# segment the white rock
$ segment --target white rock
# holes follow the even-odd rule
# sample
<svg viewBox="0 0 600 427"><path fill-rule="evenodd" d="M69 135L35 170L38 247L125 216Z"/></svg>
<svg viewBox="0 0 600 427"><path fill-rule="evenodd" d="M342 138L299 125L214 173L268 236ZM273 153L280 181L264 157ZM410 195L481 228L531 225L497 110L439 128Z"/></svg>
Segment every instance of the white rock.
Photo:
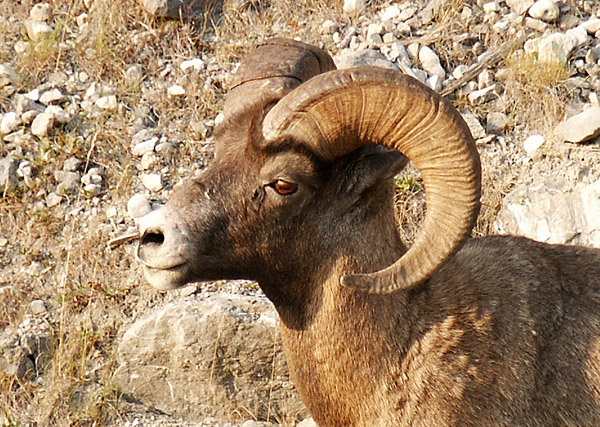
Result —
<svg viewBox="0 0 600 427"><path fill-rule="evenodd" d="M71 171L73 172L77 170L82 163L83 162L79 159L75 157L71 157L65 161L63 165L63 170L67 171Z"/></svg>
<svg viewBox="0 0 600 427"><path fill-rule="evenodd" d="M571 38L574 42L576 47L582 46L586 44L590 39L585 28L582 25L577 27L573 28L566 31L566 36Z"/></svg>
<svg viewBox="0 0 600 427"><path fill-rule="evenodd" d="M483 4L483 9L486 14L487 13L499 12L501 10L500 5L496 2L494 1Z"/></svg>
<svg viewBox="0 0 600 427"><path fill-rule="evenodd" d="M180 65L180 69L184 71L185 71L191 68L192 69L196 71L201 71L204 67L205 65L203 60L199 58L194 58L189 60L183 61Z"/></svg>
<svg viewBox="0 0 600 427"><path fill-rule="evenodd" d="M135 156L140 157L149 152L153 151L158 141L158 137L154 137L150 139L137 144L132 148L132 154Z"/></svg>
<svg viewBox="0 0 600 427"><path fill-rule="evenodd" d="M542 38L538 48L538 58L541 62L566 64L570 53L576 47L576 42L573 38L562 33L554 33Z"/></svg>
<svg viewBox="0 0 600 427"><path fill-rule="evenodd" d="M50 193L46 198L46 205L49 207L53 207L61 203L61 202L63 198L57 194L55 193Z"/></svg>
<svg viewBox="0 0 600 427"><path fill-rule="evenodd" d="M338 31L339 30L339 26L338 25L335 21L328 19L323 22L321 26L321 30L323 34L331 35Z"/></svg>
<svg viewBox="0 0 600 427"><path fill-rule="evenodd" d="M146 189L151 191L156 192L160 191L163 187L163 178L161 174L145 174L141 176L142 183Z"/></svg>
<svg viewBox="0 0 600 427"><path fill-rule="evenodd" d="M534 4L534 0L506 0L506 4L516 13L520 15L522 15L527 12L528 9Z"/></svg>
<svg viewBox="0 0 600 427"><path fill-rule="evenodd" d="M126 80L130 82L137 82L141 80L143 76L143 71L141 66L137 64L131 66L126 70L125 75Z"/></svg>
<svg viewBox="0 0 600 427"><path fill-rule="evenodd" d="M115 95L109 95L107 96L103 96L98 99L95 103L97 107L103 110L112 111L113 111L117 110L118 106L118 104L117 99Z"/></svg>
<svg viewBox="0 0 600 427"><path fill-rule="evenodd" d="M600 107L596 106L592 106L583 112L572 117L556 126L554 130L554 134L563 141L574 143L581 143L587 141L600 135Z"/></svg>
<svg viewBox="0 0 600 427"><path fill-rule="evenodd" d="M594 17L581 23L580 26L584 28L589 34L594 34L599 31L600 31L600 18Z"/></svg>
<svg viewBox="0 0 600 427"><path fill-rule="evenodd" d="M54 119L52 115L44 112L36 116L31 125L31 130L32 134L41 138L46 137L53 126L54 122Z"/></svg>
<svg viewBox="0 0 600 427"><path fill-rule="evenodd" d="M28 19L24 21L24 23L28 37L33 41L40 41L46 39L54 30L45 22Z"/></svg>
<svg viewBox="0 0 600 427"><path fill-rule="evenodd" d="M344 12L348 14L357 14L361 12L365 7L366 5L365 0L344 0L343 9Z"/></svg>
<svg viewBox="0 0 600 427"><path fill-rule="evenodd" d="M5 64L0 64L0 77L2 77L6 78L13 83L14 83L18 82L19 78L19 76L9 65Z"/></svg>
<svg viewBox="0 0 600 427"><path fill-rule="evenodd" d="M35 21L48 21L52 16L52 12L50 4L43 2L44 3L39 3L33 6L33 7L30 11L30 18Z"/></svg>
<svg viewBox="0 0 600 427"><path fill-rule="evenodd" d="M423 69L429 73L427 74L438 76L442 80L444 80L446 74L440 63L438 55L431 49L427 46L423 46L419 51L419 60L421 63Z"/></svg>
<svg viewBox="0 0 600 427"><path fill-rule="evenodd" d="M542 33L548 28L548 24L540 20L528 17L525 19L525 23L526 27L530 28Z"/></svg>
<svg viewBox="0 0 600 427"><path fill-rule="evenodd" d="M19 40L14 44L14 48L15 52L19 55L21 55L29 50L30 44L30 42Z"/></svg>
<svg viewBox="0 0 600 427"><path fill-rule="evenodd" d="M9 112L4 115L0 123L0 134L6 135L14 131L18 126L22 124L21 118L14 112Z"/></svg>
<svg viewBox="0 0 600 427"><path fill-rule="evenodd" d="M101 185L95 183L91 183L86 185L85 185L83 189L84 194L88 196L89 197L94 197L101 193Z"/></svg>
<svg viewBox="0 0 600 427"><path fill-rule="evenodd" d="M185 95L186 92L184 87L181 86L176 84L169 87L167 91L168 95L173 97Z"/></svg>
<svg viewBox="0 0 600 427"><path fill-rule="evenodd" d="M524 140L523 147L527 154L530 159L537 160L541 157L540 149L545 142L545 138L541 135L533 135Z"/></svg>
<svg viewBox="0 0 600 427"><path fill-rule="evenodd" d="M474 139L482 138L486 136L485 130L479 121L476 116L471 113L462 113L462 116L470 130L472 135Z"/></svg>
<svg viewBox="0 0 600 427"><path fill-rule="evenodd" d="M50 114L56 122L62 123L66 123L70 121L71 117L63 108L57 105L50 105L45 109L45 113Z"/></svg>
<svg viewBox="0 0 600 427"><path fill-rule="evenodd" d="M63 99L63 95L59 89L52 89L41 94L39 100L42 104L47 105L49 105L53 103L59 102Z"/></svg>
<svg viewBox="0 0 600 427"><path fill-rule="evenodd" d="M400 14L400 9L395 5L393 5L388 7L381 13L380 17L382 21L386 21L391 20L399 16Z"/></svg>
<svg viewBox="0 0 600 427"><path fill-rule="evenodd" d="M469 68L467 65L461 64L456 67L452 73L452 76L456 79L460 79L468 69Z"/></svg>
<svg viewBox="0 0 600 427"><path fill-rule="evenodd" d="M495 95L496 84L493 84L483 89L474 91L468 94L468 99L472 105L479 105L490 101Z"/></svg>
<svg viewBox="0 0 600 427"><path fill-rule="evenodd" d="M148 200L144 194L139 193L133 195L129 200L127 204L127 212L129 216L134 219L142 217L149 213L152 209L150 204Z"/></svg>
<svg viewBox="0 0 600 427"><path fill-rule="evenodd" d="M154 164L158 162L158 157L152 152L146 152L142 157L140 164L141 163L142 170L146 170L148 169Z"/></svg>
<svg viewBox="0 0 600 427"><path fill-rule="evenodd" d="M24 95L26 97L32 101L37 102L35 101L39 101L40 97L40 92L38 88L34 89Z"/></svg>
<svg viewBox="0 0 600 427"><path fill-rule="evenodd" d="M24 112L21 116L22 120L25 125L30 125L33 121L41 112L37 110L32 110Z"/></svg>
<svg viewBox="0 0 600 427"><path fill-rule="evenodd" d="M547 22L552 22L558 19L560 14L560 10L553 0L537 0L529 9L528 13L532 18L541 20Z"/></svg>
<svg viewBox="0 0 600 427"><path fill-rule="evenodd" d="M439 76L435 75L433 75L427 79L426 84L433 90L438 92L442 90L442 80Z"/></svg>
<svg viewBox="0 0 600 427"><path fill-rule="evenodd" d="M404 9L403 9L398 17L399 20L403 22L406 21L414 16L418 9L414 6L410 6Z"/></svg>
<svg viewBox="0 0 600 427"><path fill-rule="evenodd" d="M39 315L44 314L48 311L47 310L43 301L38 299L32 301L30 305L31 309L31 312L35 315Z"/></svg>

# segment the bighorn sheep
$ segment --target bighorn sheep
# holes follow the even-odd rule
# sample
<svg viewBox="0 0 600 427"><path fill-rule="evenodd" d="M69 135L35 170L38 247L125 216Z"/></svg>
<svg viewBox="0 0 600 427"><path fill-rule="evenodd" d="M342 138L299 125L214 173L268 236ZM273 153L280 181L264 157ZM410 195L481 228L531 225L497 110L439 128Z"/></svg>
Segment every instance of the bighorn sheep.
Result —
<svg viewBox="0 0 600 427"><path fill-rule="evenodd" d="M224 119L216 132L216 158L203 173L175 190L168 204L142 219L137 257L143 263L147 280L158 289L175 288L191 281L246 278L256 280L280 314L284 345L291 375L311 414L319 425L395 426L490 425L518 426L600 425L600 250L544 244L517 237L469 238L480 204L480 165L473 138L458 112L446 100L412 78L393 71L368 66L338 71L325 51L293 40L273 39L259 45L241 65L225 104ZM410 250L401 242L394 216L392 177L406 165L407 157L421 171L426 191L427 211L422 230Z"/></svg>

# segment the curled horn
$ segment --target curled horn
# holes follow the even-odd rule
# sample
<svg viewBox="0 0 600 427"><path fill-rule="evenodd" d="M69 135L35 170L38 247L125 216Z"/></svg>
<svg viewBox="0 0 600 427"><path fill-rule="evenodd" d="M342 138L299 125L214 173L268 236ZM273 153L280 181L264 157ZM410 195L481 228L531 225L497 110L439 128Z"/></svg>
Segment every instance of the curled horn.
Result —
<svg viewBox="0 0 600 427"><path fill-rule="evenodd" d="M325 159L333 159L353 151L360 146L377 144L396 149L408 157L421 172L426 191L427 211L423 226L413 246L391 266L373 273L342 276L342 285L375 294L385 294L412 287L426 280L452 256L469 236L479 211L481 173L479 159L473 139L468 128L460 115L452 105L432 90L410 77L397 72L376 67L359 67L351 69L332 71L315 77L281 99L265 118L263 124L265 144L275 144L293 141L306 147Z"/></svg>

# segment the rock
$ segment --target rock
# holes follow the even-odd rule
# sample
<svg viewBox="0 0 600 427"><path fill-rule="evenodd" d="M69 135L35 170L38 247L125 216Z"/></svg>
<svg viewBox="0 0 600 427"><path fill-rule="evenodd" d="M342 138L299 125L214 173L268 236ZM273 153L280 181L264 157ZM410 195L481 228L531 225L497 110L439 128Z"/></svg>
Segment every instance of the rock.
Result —
<svg viewBox="0 0 600 427"><path fill-rule="evenodd" d="M19 82L19 76L9 65L5 64L0 64L0 77L7 79L10 82L14 84Z"/></svg>
<svg viewBox="0 0 600 427"><path fill-rule="evenodd" d="M563 33L554 33L542 38L539 45L538 52L538 59L543 62L558 62L562 64L567 64L569 54L573 51L573 49L586 43L589 39L584 28L578 27Z"/></svg>
<svg viewBox="0 0 600 427"><path fill-rule="evenodd" d="M296 427L318 427L316 423L312 417L308 417L296 425Z"/></svg>
<svg viewBox="0 0 600 427"><path fill-rule="evenodd" d="M445 72L443 68L440 63L438 55L431 49L427 46L423 46L419 51L418 56L421 63L422 68L430 74L438 76L441 80L445 80Z"/></svg>
<svg viewBox="0 0 600 427"><path fill-rule="evenodd" d="M475 115L471 113L462 113L461 115L467 124L469 128L474 139L482 138L486 136L485 130L484 129Z"/></svg>
<svg viewBox="0 0 600 427"><path fill-rule="evenodd" d="M471 105L478 105L489 102L491 100L496 96L495 89L496 91L496 85L494 84L482 89L473 91L467 95L468 98Z"/></svg>
<svg viewBox="0 0 600 427"><path fill-rule="evenodd" d="M380 15L380 19L383 21L387 21L392 20L400 15L401 12L398 6L394 5L391 5L386 8Z"/></svg>
<svg viewBox="0 0 600 427"><path fill-rule="evenodd" d="M321 26L321 30L323 34L331 35L335 33L339 30L339 26L338 25L335 21L328 19L323 22Z"/></svg>
<svg viewBox="0 0 600 427"><path fill-rule="evenodd" d="M556 126L554 130L556 137L563 141L574 143L581 143L587 141L600 135L600 107L596 106L592 106L583 112L572 117Z"/></svg>
<svg viewBox="0 0 600 427"><path fill-rule="evenodd" d="M150 139L136 144L132 149L132 154L137 157L140 157L149 152L153 151L158 141L158 137L154 137Z"/></svg>
<svg viewBox="0 0 600 427"><path fill-rule="evenodd" d="M115 95L109 95L107 96L103 96L97 99L95 103L95 105L99 108L103 110L110 111L116 111L118 107L118 104L117 99Z"/></svg>
<svg viewBox="0 0 600 427"><path fill-rule="evenodd" d="M599 31L600 31L600 18L596 17L594 17L581 23L580 26L585 29L588 33L593 35Z"/></svg>
<svg viewBox="0 0 600 427"><path fill-rule="evenodd" d="M530 28L542 33L548 28L548 24L540 20L527 17L525 20L525 23L526 27Z"/></svg>
<svg viewBox="0 0 600 427"><path fill-rule="evenodd" d="M532 18L541 20L545 22L553 22L557 20L560 14L560 10L553 0L538 0L530 7L528 13Z"/></svg>
<svg viewBox="0 0 600 427"><path fill-rule="evenodd" d="M205 64L203 60L199 58L194 58L189 60L183 61L180 65L180 69L183 71L187 71L188 69L192 69L196 71L201 71L205 66Z"/></svg>
<svg viewBox="0 0 600 427"><path fill-rule="evenodd" d="M53 126L54 122L54 117L50 114L45 112L37 115L34 119L31 125L31 130L32 134L41 138L46 137Z"/></svg>
<svg viewBox="0 0 600 427"><path fill-rule="evenodd" d="M38 299L32 301L30 305L31 311L34 315L41 315L46 314L47 310L43 301Z"/></svg>
<svg viewBox="0 0 600 427"><path fill-rule="evenodd" d="M63 98L63 95L59 89L52 89L41 94L39 100L42 104L47 105L60 102Z"/></svg>
<svg viewBox="0 0 600 427"><path fill-rule="evenodd" d="M28 36L32 41L40 41L48 38L50 34L54 31L53 28L46 23L41 21L37 21L30 19L24 21L25 28Z"/></svg>
<svg viewBox="0 0 600 427"><path fill-rule="evenodd" d="M127 204L127 212L129 216L134 219L142 217L149 213L152 209L150 204L148 200L144 194L139 193L133 195L129 200Z"/></svg>
<svg viewBox="0 0 600 427"><path fill-rule="evenodd" d="M146 189L151 191L156 192L160 191L163 187L163 178L161 174L143 174L141 177L142 183Z"/></svg>
<svg viewBox="0 0 600 427"><path fill-rule="evenodd" d="M16 174L18 167L18 160L13 157L9 156L0 160L0 195L4 194L5 190L10 190L17 186L18 179Z"/></svg>
<svg viewBox="0 0 600 427"><path fill-rule="evenodd" d="M101 185L93 183L91 183L84 186L83 189L84 194L89 197L94 197L101 193Z"/></svg>
<svg viewBox="0 0 600 427"><path fill-rule="evenodd" d="M54 176L55 180L59 183L57 187L57 194L71 193L76 192L79 188L81 182L81 178L79 173L75 172L65 171L55 171Z"/></svg>
<svg viewBox="0 0 600 427"><path fill-rule="evenodd" d="M208 4L207 0L141 0L142 5L146 11L155 16L175 19L179 19L183 18L185 20L196 17L200 17L203 15L205 5Z"/></svg>
<svg viewBox="0 0 600 427"><path fill-rule="evenodd" d="M75 172L81 166L82 162L82 161L75 157L71 157L65 161L63 165L63 170L68 171Z"/></svg>
<svg viewBox="0 0 600 427"><path fill-rule="evenodd" d="M30 18L35 21L49 21L52 16L52 10L50 4L46 3L47 2L43 2L34 5L30 12Z"/></svg>
<svg viewBox="0 0 600 427"><path fill-rule="evenodd" d="M360 66L363 65L372 65L391 69L398 70L397 65L388 60L385 56L378 51L369 49L361 51L341 54L336 55L333 59L338 69L342 69Z"/></svg>
<svg viewBox="0 0 600 427"><path fill-rule="evenodd" d="M115 374L115 379L121 390L139 401L165 412L189 419L211 416L220 421L231 421L232 414L241 413L246 417L249 413L255 420L265 420L268 413L275 419L283 413L287 419L302 419L308 415L290 381L279 335L278 317L271 303L264 298L221 293L212 295L203 300L195 299L170 303L147 314L126 330L118 347L117 356L120 365Z"/></svg>
<svg viewBox="0 0 600 427"><path fill-rule="evenodd" d="M3 115L0 124L0 134L5 135L13 132L16 128L22 124L21 118L14 112L9 112Z"/></svg>
<svg viewBox="0 0 600 427"><path fill-rule="evenodd" d="M557 181L546 181L534 183L530 185L519 185L504 198L495 226L498 232L525 236L542 242L566 244L578 244L587 246L600 247L600 180L588 185L577 185L573 191L564 191L563 182Z"/></svg>
<svg viewBox="0 0 600 427"><path fill-rule="evenodd" d="M128 82L132 82L133 83L141 81L143 77L143 70L141 66L141 65L136 64L129 67L128 68L125 72L125 78Z"/></svg>
<svg viewBox="0 0 600 427"><path fill-rule="evenodd" d="M483 4L483 9L485 13L495 13L500 12L501 8L499 4L497 2L494 1Z"/></svg>
<svg viewBox="0 0 600 427"><path fill-rule="evenodd" d="M505 3L516 13L520 15L522 15L526 13L530 7L534 4L534 0L506 0Z"/></svg>
<svg viewBox="0 0 600 427"><path fill-rule="evenodd" d="M501 112L492 112L488 114L486 122L486 128L487 132L496 133L500 133L505 129L508 124L509 120L507 115Z"/></svg>
<svg viewBox="0 0 600 427"><path fill-rule="evenodd" d="M364 9L366 5L365 0L344 0L343 9L343 11L347 14L356 14L360 13Z"/></svg>
<svg viewBox="0 0 600 427"><path fill-rule="evenodd" d="M172 97L181 96L186 94L185 88L180 85L171 85L167 90L168 95Z"/></svg>
<svg viewBox="0 0 600 427"><path fill-rule="evenodd" d="M57 105L50 105L45 109L45 113L51 115L54 120L55 121L63 124L67 123L71 120L71 116L66 112L65 112L63 108Z"/></svg>
<svg viewBox="0 0 600 427"><path fill-rule="evenodd" d="M541 135L533 135L524 140L523 147L527 154L530 159L534 160L539 160L541 157L540 149L545 142L545 138Z"/></svg>
<svg viewBox="0 0 600 427"><path fill-rule="evenodd" d="M48 194L46 198L46 205L49 207L53 207L59 205L62 201L63 197L53 192L53 193Z"/></svg>
<svg viewBox="0 0 600 427"><path fill-rule="evenodd" d="M437 75L433 75L426 80L426 84L433 90L438 92L442 90L442 79Z"/></svg>

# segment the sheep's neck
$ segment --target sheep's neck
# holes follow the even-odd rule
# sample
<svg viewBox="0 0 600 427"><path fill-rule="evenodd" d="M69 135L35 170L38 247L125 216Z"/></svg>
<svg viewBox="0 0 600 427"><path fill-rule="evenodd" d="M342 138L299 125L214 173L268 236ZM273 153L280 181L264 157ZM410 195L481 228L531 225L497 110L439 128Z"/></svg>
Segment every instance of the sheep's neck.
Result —
<svg viewBox="0 0 600 427"><path fill-rule="evenodd" d="M357 425L360 419L375 419L375 414L385 412L385 408L379 406L390 400L383 398L390 386L386 382L390 377L390 367L399 366L398 361L406 351L410 333L410 325L406 323L406 304L403 296L385 297L361 294L344 288L340 285L340 274L333 274L318 288L320 292L306 308L307 320L301 329L282 311L282 333L288 361L293 380L314 417L320 425Z"/></svg>

